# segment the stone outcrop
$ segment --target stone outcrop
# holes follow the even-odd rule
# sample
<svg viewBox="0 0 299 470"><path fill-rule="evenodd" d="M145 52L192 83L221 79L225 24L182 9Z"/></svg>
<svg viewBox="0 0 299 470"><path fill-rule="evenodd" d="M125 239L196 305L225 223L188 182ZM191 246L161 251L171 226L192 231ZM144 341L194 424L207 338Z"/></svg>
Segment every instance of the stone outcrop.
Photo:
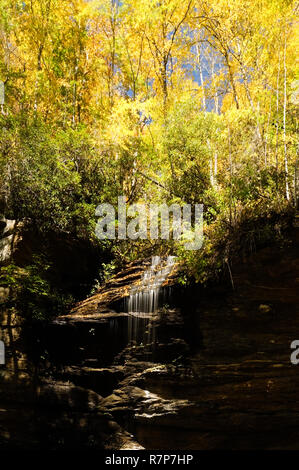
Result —
<svg viewBox="0 0 299 470"><path fill-rule="evenodd" d="M70 317L69 320L79 318L83 316L89 318L97 317L97 315L101 315L107 311L111 311L115 306L118 310L123 308L123 300L129 295L131 288L139 285L145 271L151 264L151 258L148 258L141 263L137 262L130 263L126 268L106 282L95 294L83 301L78 303L70 313L64 317ZM176 279L178 266L174 264L173 268L163 283L163 286L173 285Z"/></svg>
<svg viewBox="0 0 299 470"><path fill-rule="evenodd" d="M102 405L102 397L93 391L88 389L79 387L67 382L44 380L33 383L31 377L25 374L20 374L16 376L3 372L0 376L1 381L0 396L1 407L0 412L0 446L1 450L20 449L33 450L50 449L55 450L64 449L94 449L130 447L136 445L129 434L120 427Z"/></svg>
<svg viewBox="0 0 299 470"><path fill-rule="evenodd" d="M299 423L299 409L296 395L299 384L297 367L290 363L290 345L299 330L298 299L298 285L299 271L297 241L298 232L295 231L289 245L268 247L249 257L245 264L235 265L232 271L235 290L220 286L203 295L202 290L193 290L188 300L197 304L190 317L184 317L190 349L163 356L158 353L154 363L146 361L145 346L137 346L125 349L115 360L115 364L122 364L124 377L117 385L110 395L104 397L103 404L116 421L131 432L139 444L148 449L167 449L171 448L192 449L299 449L297 430ZM180 342L186 340L179 314L170 311L165 315L160 315L156 321L158 343L174 336ZM155 357L152 351L151 360Z"/></svg>
<svg viewBox="0 0 299 470"><path fill-rule="evenodd" d="M161 308L145 325L152 332L146 341L128 343L127 327L129 315L120 309L121 301L128 292L128 287L140 279L144 268L131 266L125 272L113 279L94 296L79 304L71 314L60 318L37 335L47 354L47 359L34 376L21 371L15 376L6 370L0 381L0 446L26 448L56 448L155 449L299 449L299 407L297 397L299 382L297 366L290 363L290 343L299 336L298 287L299 272L298 229L292 233L288 245L266 247L232 267L234 290L228 285L218 285L205 290L198 285L181 292L179 306Z"/></svg>

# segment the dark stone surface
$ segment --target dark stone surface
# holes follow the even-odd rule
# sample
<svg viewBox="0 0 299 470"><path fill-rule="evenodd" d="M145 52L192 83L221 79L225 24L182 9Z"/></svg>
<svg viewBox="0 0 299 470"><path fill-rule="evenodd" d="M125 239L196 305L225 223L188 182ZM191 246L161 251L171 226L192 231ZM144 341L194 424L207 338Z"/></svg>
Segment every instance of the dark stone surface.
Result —
<svg viewBox="0 0 299 470"><path fill-rule="evenodd" d="M212 286L208 289L197 286L181 294L180 309L163 309L147 325L154 334L144 336L152 341L127 345L128 315L107 310L94 316L64 318L43 331L41 342L47 346L48 356L38 371L33 367L29 373L7 370L0 378L0 447L35 448L93 448L136 449L142 447L151 449L299 449L299 402L296 397L299 386L298 367L290 363L290 343L299 336L298 291L298 229L293 232L289 245L265 247L241 263L235 263L232 268L235 290L227 285Z"/></svg>

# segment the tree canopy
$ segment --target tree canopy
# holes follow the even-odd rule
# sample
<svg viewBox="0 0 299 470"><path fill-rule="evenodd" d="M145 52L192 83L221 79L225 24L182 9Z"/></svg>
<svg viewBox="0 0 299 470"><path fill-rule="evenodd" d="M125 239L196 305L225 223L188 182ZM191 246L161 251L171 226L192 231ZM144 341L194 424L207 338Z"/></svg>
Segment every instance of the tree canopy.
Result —
<svg viewBox="0 0 299 470"><path fill-rule="evenodd" d="M42 229L68 231L81 236L92 236L94 228L94 212L96 205L102 201L115 203L122 193L130 203L150 200L157 201L204 202L206 225L216 223L219 216L233 225L243 211L263 206L266 210L287 204L296 205L297 196L297 128L298 82L295 57L298 35L296 2L291 0L192 0L185 2L178 0L89 0L2 0L0 4L0 80L5 84L5 102L1 105L0 126L1 210L7 217L31 220Z"/></svg>

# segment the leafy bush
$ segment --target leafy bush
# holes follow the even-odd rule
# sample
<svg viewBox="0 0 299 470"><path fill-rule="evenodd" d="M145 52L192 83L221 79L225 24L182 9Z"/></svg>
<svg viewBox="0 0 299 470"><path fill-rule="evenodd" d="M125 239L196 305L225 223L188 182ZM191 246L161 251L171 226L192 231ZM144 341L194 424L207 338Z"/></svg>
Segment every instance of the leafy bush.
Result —
<svg viewBox="0 0 299 470"><path fill-rule="evenodd" d="M293 220L294 210L285 200L279 198L273 201L263 200L245 205L240 205L234 208L231 219L227 209L222 211L214 222L204 225L204 242L201 251L187 251L181 246L176 250L184 266L179 280L183 285L193 279L197 282L206 283L212 280L218 280L225 270L230 271L231 264L259 248L277 241L284 241L284 235Z"/></svg>
<svg viewBox="0 0 299 470"><path fill-rule="evenodd" d="M67 311L70 307L73 301L70 295L67 296L52 286L50 281L47 277L47 272L51 267L43 257L34 256L32 263L24 268L20 268L13 264L0 268L0 286L5 287L10 289L10 295L4 306L7 308L13 308L20 313L23 318L28 321L47 321Z"/></svg>

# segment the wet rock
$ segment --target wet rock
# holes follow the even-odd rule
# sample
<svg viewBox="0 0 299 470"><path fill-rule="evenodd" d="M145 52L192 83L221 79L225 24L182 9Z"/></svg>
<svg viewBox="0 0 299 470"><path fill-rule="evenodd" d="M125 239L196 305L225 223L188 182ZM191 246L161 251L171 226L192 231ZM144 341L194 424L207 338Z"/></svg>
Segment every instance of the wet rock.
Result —
<svg viewBox="0 0 299 470"><path fill-rule="evenodd" d="M50 408L56 408L70 409L80 411L93 411L98 410L102 402L102 397L93 391L88 389L76 386L74 384L70 383L54 381L49 381L38 385L36 391L36 400L39 405L45 405Z"/></svg>
<svg viewBox="0 0 299 470"><path fill-rule="evenodd" d="M120 311L125 310L125 300L128 296L133 286L138 287L144 273L151 265L152 259L148 258L140 262L131 262L127 267L107 281L94 295L83 301L77 304L67 317L74 317L75 318L89 316L95 316L104 312L108 308ZM172 285L175 281L177 274L177 265L174 264L168 274L166 279L164 280L163 285Z"/></svg>
<svg viewBox="0 0 299 470"><path fill-rule="evenodd" d="M81 387L87 388L93 390L102 395L105 396L109 395L117 385L124 377L124 372L122 366L115 366L110 368L74 367L65 368L62 377Z"/></svg>
<svg viewBox="0 0 299 470"><path fill-rule="evenodd" d="M30 376L23 374L16 377L6 373L1 376L0 397L1 401L0 418L0 445L1 449L65 449L103 449L106 442L113 441L122 444L125 438L119 439L118 435L125 436L119 425L113 421L112 416L101 405L103 398L93 391L82 388L69 383L47 380L34 385ZM5 393L3 393L3 384L5 384Z"/></svg>
<svg viewBox="0 0 299 470"><path fill-rule="evenodd" d="M188 402L185 400L170 400L164 399L157 395L147 390L144 390L138 387L130 386L123 386L122 388L114 391L113 394L107 397L103 401L103 405L111 414L119 419L125 419L129 416L144 417L151 419L157 416L164 416L170 414L176 414L178 409L182 407L188 406Z"/></svg>
<svg viewBox="0 0 299 470"><path fill-rule="evenodd" d="M0 443L21 442L23 447L42 446L56 448L159 449L252 449L299 448L299 407L297 397L299 382L297 368L290 363L290 345L299 326L298 303L298 254L294 248L280 249L271 247L253 255L245 265L232 266L235 288L234 292L214 287L207 294L196 285L191 297L185 293L183 313L178 309L162 309L147 326L155 329L155 339L143 344L128 344L126 325L128 315L99 304L100 297L94 297L68 318L63 318L54 325L51 340L56 351L60 343L64 362L53 380L43 381L39 390L34 387L29 375L18 376L15 384L12 376L4 382L6 394L0 389L0 398L6 398L11 391L12 402L1 402L0 421ZM112 298L123 290L127 281L139 275L134 269L111 282L108 298Z"/></svg>

